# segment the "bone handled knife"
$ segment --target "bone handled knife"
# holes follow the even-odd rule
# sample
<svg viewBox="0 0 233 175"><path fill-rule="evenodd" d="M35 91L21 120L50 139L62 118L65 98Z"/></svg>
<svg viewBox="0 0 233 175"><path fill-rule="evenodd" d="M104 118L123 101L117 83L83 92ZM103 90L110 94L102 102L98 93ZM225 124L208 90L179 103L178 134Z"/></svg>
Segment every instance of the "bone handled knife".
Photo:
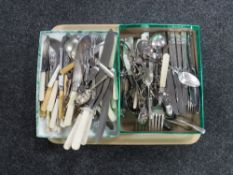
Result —
<svg viewBox="0 0 233 175"><path fill-rule="evenodd" d="M164 91L164 89L166 86L166 82L168 69L169 65L170 55L166 53L163 55L162 64L160 78L160 91Z"/></svg>
<svg viewBox="0 0 233 175"><path fill-rule="evenodd" d="M87 35L82 38L81 39L76 48L73 49L77 50L73 52L75 52L74 59L75 57L75 62L73 74L72 83L72 92L71 90L69 101L67 106L67 110L65 116L64 122L65 126L70 126L71 124L72 119L74 111L74 102L76 98L78 89L80 86L83 79L83 69L82 65L85 55L86 57L85 52L91 48L91 39L89 35Z"/></svg>

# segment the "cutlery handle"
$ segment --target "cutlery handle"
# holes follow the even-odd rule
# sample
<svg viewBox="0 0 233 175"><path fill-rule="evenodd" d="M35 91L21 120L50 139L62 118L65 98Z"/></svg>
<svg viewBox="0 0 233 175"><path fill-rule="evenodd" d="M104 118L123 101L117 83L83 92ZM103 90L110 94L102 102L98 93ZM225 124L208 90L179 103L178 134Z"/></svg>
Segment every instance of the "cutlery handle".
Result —
<svg viewBox="0 0 233 175"><path fill-rule="evenodd" d="M60 74L64 75L65 74L72 70L74 67L74 62L71 63L67 65L63 68L60 70Z"/></svg>
<svg viewBox="0 0 233 175"><path fill-rule="evenodd" d="M87 121L87 126L84 132L83 139L82 137L81 145L86 145L87 143L90 132L91 127L92 123L92 118L89 118L88 123Z"/></svg>
<svg viewBox="0 0 233 175"><path fill-rule="evenodd" d="M77 118L74 125L73 126L63 146L63 147L65 150L69 150L72 144L73 139L75 132L77 129L79 125L80 121L80 113L77 117Z"/></svg>
<svg viewBox="0 0 233 175"><path fill-rule="evenodd" d="M137 87L134 95L133 105L133 109L136 109L137 107L138 101L137 97L138 97L137 91Z"/></svg>
<svg viewBox="0 0 233 175"><path fill-rule="evenodd" d="M45 91L45 82L46 72L41 72L40 78L40 82L39 97L39 101L43 101L44 99L44 97L45 93L44 95Z"/></svg>
<svg viewBox="0 0 233 175"><path fill-rule="evenodd" d="M47 111L46 114L46 132L50 132L49 126L50 120L51 119L50 112Z"/></svg>
<svg viewBox="0 0 233 175"><path fill-rule="evenodd" d="M68 87L68 80L69 82L68 77L67 75L64 75L64 95L66 96L67 95Z"/></svg>
<svg viewBox="0 0 233 175"><path fill-rule="evenodd" d="M61 119L59 125L61 128L65 128L67 126L64 125L64 121L65 120Z"/></svg>
<svg viewBox="0 0 233 175"><path fill-rule="evenodd" d="M92 120L93 112L93 110L89 108L84 108L82 115L81 115L79 127L78 127L74 136L72 144L72 148L75 150L78 150L79 149L84 135L88 124L88 121Z"/></svg>
<svg viewBox="0 0 233 175"><path fill-rule="evenodd" d="M57 78L57 77L59 73L59 71L61 67L62 66L58 65L53 74L49 81L48 86L48 87L52 87Z"/></svg>
<svg viewBox="0 0 233 175"><path fill-rule="evenodd" d="M188 61L187 46L187 33L185 32L181 32L181 46L182 50L181 48L182 52L183 64L183 70L188 71L188 65L189 65Z"/></svg>
<svg viewBox="0 0 233 175"><path fill-rule="evenodd" d="M117 119L116 115L112 109L111 105L109 105L108 116L111 122L115 122Z"/></svg>
<svg viewBox="0 0 233 175"><path fill-rule="evenodd" d="M56 99L56 101L52 111L51 118L51 119L49 123L49 128L54 129L56 125L56 122L58 114L58 99Z"/></svg>
<svg viewBox="0 0 233 175"><path fill-rule="evenodd" d="M104 45L101 45L99 48L99 52L98 57L101 58L103 51Z"/></svg>
<svg viewBox="0 0 233 175"><path fill-rule="evenodd" d="M46 116L46 110L45 112L41 110L40 111L40 117L45 118Z"/></svg>
<svg viewBox="0 0 233 175"><path fill-rule="evenodd" d="M117 107L117 101L113 99L111 99L111 105L112 109L116 109Z"/></svg>
<svg viewBox="0 0 233 175"><path fill-rule="evenodd" d="M128 57L128 48L125 48L124 46L123 51L123 62L128 74L128 75L132 75L131 66L130 61Z"/></svg>
<svg viewBox="0 0 233 175"><path fill-rule="evenodd" d="M70 97L67 107L67 109L64 121L64 125L66 126L70 126L71 124L72 119L74 111L75 104L74 103L75 99L77 95L77 92L73 91L70 93Z"/></svg>
<svg viewBox="0 0 233 175"><path fill-rule="evenodd" d="M204 128L200 128L200 127L192 124L180 119L177 119L178 123L179 121L180 123L190 127L195 130L203 134L205 133L205 129Z"/></svg>
<svg viewBox="0 0 233 175"><path fill-rule="evenodd" d="M47 109L49 99L52 91L52 87L49 87L46 91L45 97L43 102L41 106L41 112L45 113Z"/></svg>
<svg viewBox="0 0 233 175"><path fill-rule="evenodd" d="M59 113L59 118L62 119L64 118L63 102L64 96L64 92L65 91L61 90L59 92L59 110L58 115Z"/></svg>
<svg viewBox="0 0 233 175"><path fill-rule="evenodd" d="M178 63L178 68L181 69L182 69L182 57L181 42L181 34L179 32L175 32L176 44L177 57Z"/></svg>
<svg viewBox="0 0 233 175"><path fill-rule="evenodd" d="M118 90L117 84L117 80L115 77L114 79L113 82L114 80L113 89L113 98L114 100L118 100L118 93L117 88Z"/></svg>
<svg viewBox="0 0 233 175"><path fill-rule="evenodd" d="M47 111L51 112L53 108L56 98L58 89L58 81L56 80L53 86L51 94L49 100L47 108Z"/></svg>
<svg viewBox="0 0 233 175"><path fill-rule="evenodd" d="M141 39L144 40L148 41L149 39L149 32L145 32L141 34Z"/></svg>
<svg viewBox="0 0 233 175"><path fill-rule="evenodd" d="M114 77L114 72L109 69L103 64L99 61L98 60L98 64L101 69L111 78L113 79Z"/></svg>
<svg viewBox="0 0 233 175"><path fill-rule="evenodd" d="M165 53L163 56L161 71L160 84L160 88L162 88L160 89L165 88L166 84L167 73L168 71L170 56L169 54Z"/></svg>

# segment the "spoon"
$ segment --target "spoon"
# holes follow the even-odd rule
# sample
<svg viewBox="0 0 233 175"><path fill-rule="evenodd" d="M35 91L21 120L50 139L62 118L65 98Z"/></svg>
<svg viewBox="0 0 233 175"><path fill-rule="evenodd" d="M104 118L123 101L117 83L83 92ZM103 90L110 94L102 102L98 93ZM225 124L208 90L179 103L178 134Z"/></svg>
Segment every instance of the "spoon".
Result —
<svg viewBox="0 0 233 175"><path fill-rule="evenodd" d="M197 78L197 77L192 74L188 72L180 72L178 75L179 80L182 84L192 87L198 87L200 86L200 82Z"/></svg>
<svg viewBox="0 0 233 175"><path fill-rule="evenodd" d="M159 33L155 34L151 37L151 43L153 48L155 49L159 49L163 48L166 44L166 39L163 34Z"/></svg>
<svg viewBox="0 0 233 175"><path fill-rule="evenodd" d="M197 77L192 74L188 72L184 72L174 71L177 73L179 81L184 85L191 87L198 87L200 86L200 82Z"/></svg>
<svg viewBox="0 0 233 175"><path fill-rule="evenodd" d="M73 50L78 43L79 41L77 37L74 36L72 37L66 42L64 46L65 46L65 50L67 53L69 57L69 58L74 59L75 54Z"/></svg>
<svg viewBox="0 0 233 175"><path fill-rule="evenodd" d="M162 53L161 50L167 43L166 41L166 37L161 33L158 33L154 34L151 38L151 42L152 48L156 50L158 52L154 53L153 54L153 58L155 59L161 56Z"/></svg>

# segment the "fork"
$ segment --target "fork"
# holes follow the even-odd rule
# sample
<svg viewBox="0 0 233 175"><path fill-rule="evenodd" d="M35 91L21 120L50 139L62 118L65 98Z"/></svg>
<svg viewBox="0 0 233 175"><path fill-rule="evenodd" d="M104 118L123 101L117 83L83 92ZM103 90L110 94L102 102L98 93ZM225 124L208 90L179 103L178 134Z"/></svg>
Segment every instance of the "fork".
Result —
<svg viewBox="0 0 233 175"><path fill-rule="evenodd" d="M194 104L193 104L192 100L189 100L187 104L187 108L188 112L193 113L195 113L196 109L196 105Z"/></svg>
<svg viewBox="0 0 233 175"><path fill-rule="evenodd" d="M163 109L161 105L159 104L157 104L152 110L153 117L152 118L149 123L149 131L162 131L163 129L164 122L165 116L164 110Z"/></svg>
<svg viewBox="0 0 233 175"><path fill-rule="evenodd" d="M162 60L162 64L160 78L160 85L159 92L160 96L159 97L159 101L158 103L153 109L152 115L150 116L149 125L149 130L152 131L162 131L163 129L164 121L165 117L165 113L161 105L162 105L162 101L164 90L166 85L166 81L169 64L170 56L169 54L165 53L163 56Z"/></svg>

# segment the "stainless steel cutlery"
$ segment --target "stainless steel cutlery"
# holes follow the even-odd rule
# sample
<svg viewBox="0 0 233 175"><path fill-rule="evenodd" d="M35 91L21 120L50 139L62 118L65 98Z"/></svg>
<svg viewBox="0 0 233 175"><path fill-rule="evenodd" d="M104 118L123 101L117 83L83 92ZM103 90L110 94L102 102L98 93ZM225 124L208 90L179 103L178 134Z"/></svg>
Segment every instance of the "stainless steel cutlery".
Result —
<svg viewBox="0 0 233 175"><path fill-rule="evenodd" d="M81 145L85 145L92 130L92 125L94 130L97 143L102 137L107 126L110 131L112 126L116 126L116 107L113 108L111 104L112 102L116 104L117 96L113 90L117 91L117 85L114 81L115 75L113 65L115 57L116 35L112 30L105 32L86 32L70 34L71 33L65 33L61 40L48 35L42 45L42 57L41 80L39 96L40 103L41 117L46 117L47 127L47 132L61 132L68 129L70 130L66 141L64 145L65 150L72 148L75 150L79 149ZM48 83L46 83L45 78L48 74ZM92 122L93 118L95 121L95 126L93 126ZM98 127L96 128L96 123L98 123ZM105 123L113 123L107 125Z"/></svg>
<svg viewBox="0 0 233 175"><path fill-rule="evenodd" d="M173 31L145 32L140 34L140 37L133 37L129 35L121 38L121 86L125 88L121 88L122 99L121 100L122 122L129 120L128 114L131 113L135 115L135 123L137 123L132 131L147 131L151 132L158 131L172 130L172 128L167 126L173 125L175 129L177 126L184 125L196 131L203 133L204 131L199 128L196 123L187 116L194 115L198 116L198 96L197 91L200 85L197 72L196 61L194 54L192 33L189 31L177 31Z"/></svg>

